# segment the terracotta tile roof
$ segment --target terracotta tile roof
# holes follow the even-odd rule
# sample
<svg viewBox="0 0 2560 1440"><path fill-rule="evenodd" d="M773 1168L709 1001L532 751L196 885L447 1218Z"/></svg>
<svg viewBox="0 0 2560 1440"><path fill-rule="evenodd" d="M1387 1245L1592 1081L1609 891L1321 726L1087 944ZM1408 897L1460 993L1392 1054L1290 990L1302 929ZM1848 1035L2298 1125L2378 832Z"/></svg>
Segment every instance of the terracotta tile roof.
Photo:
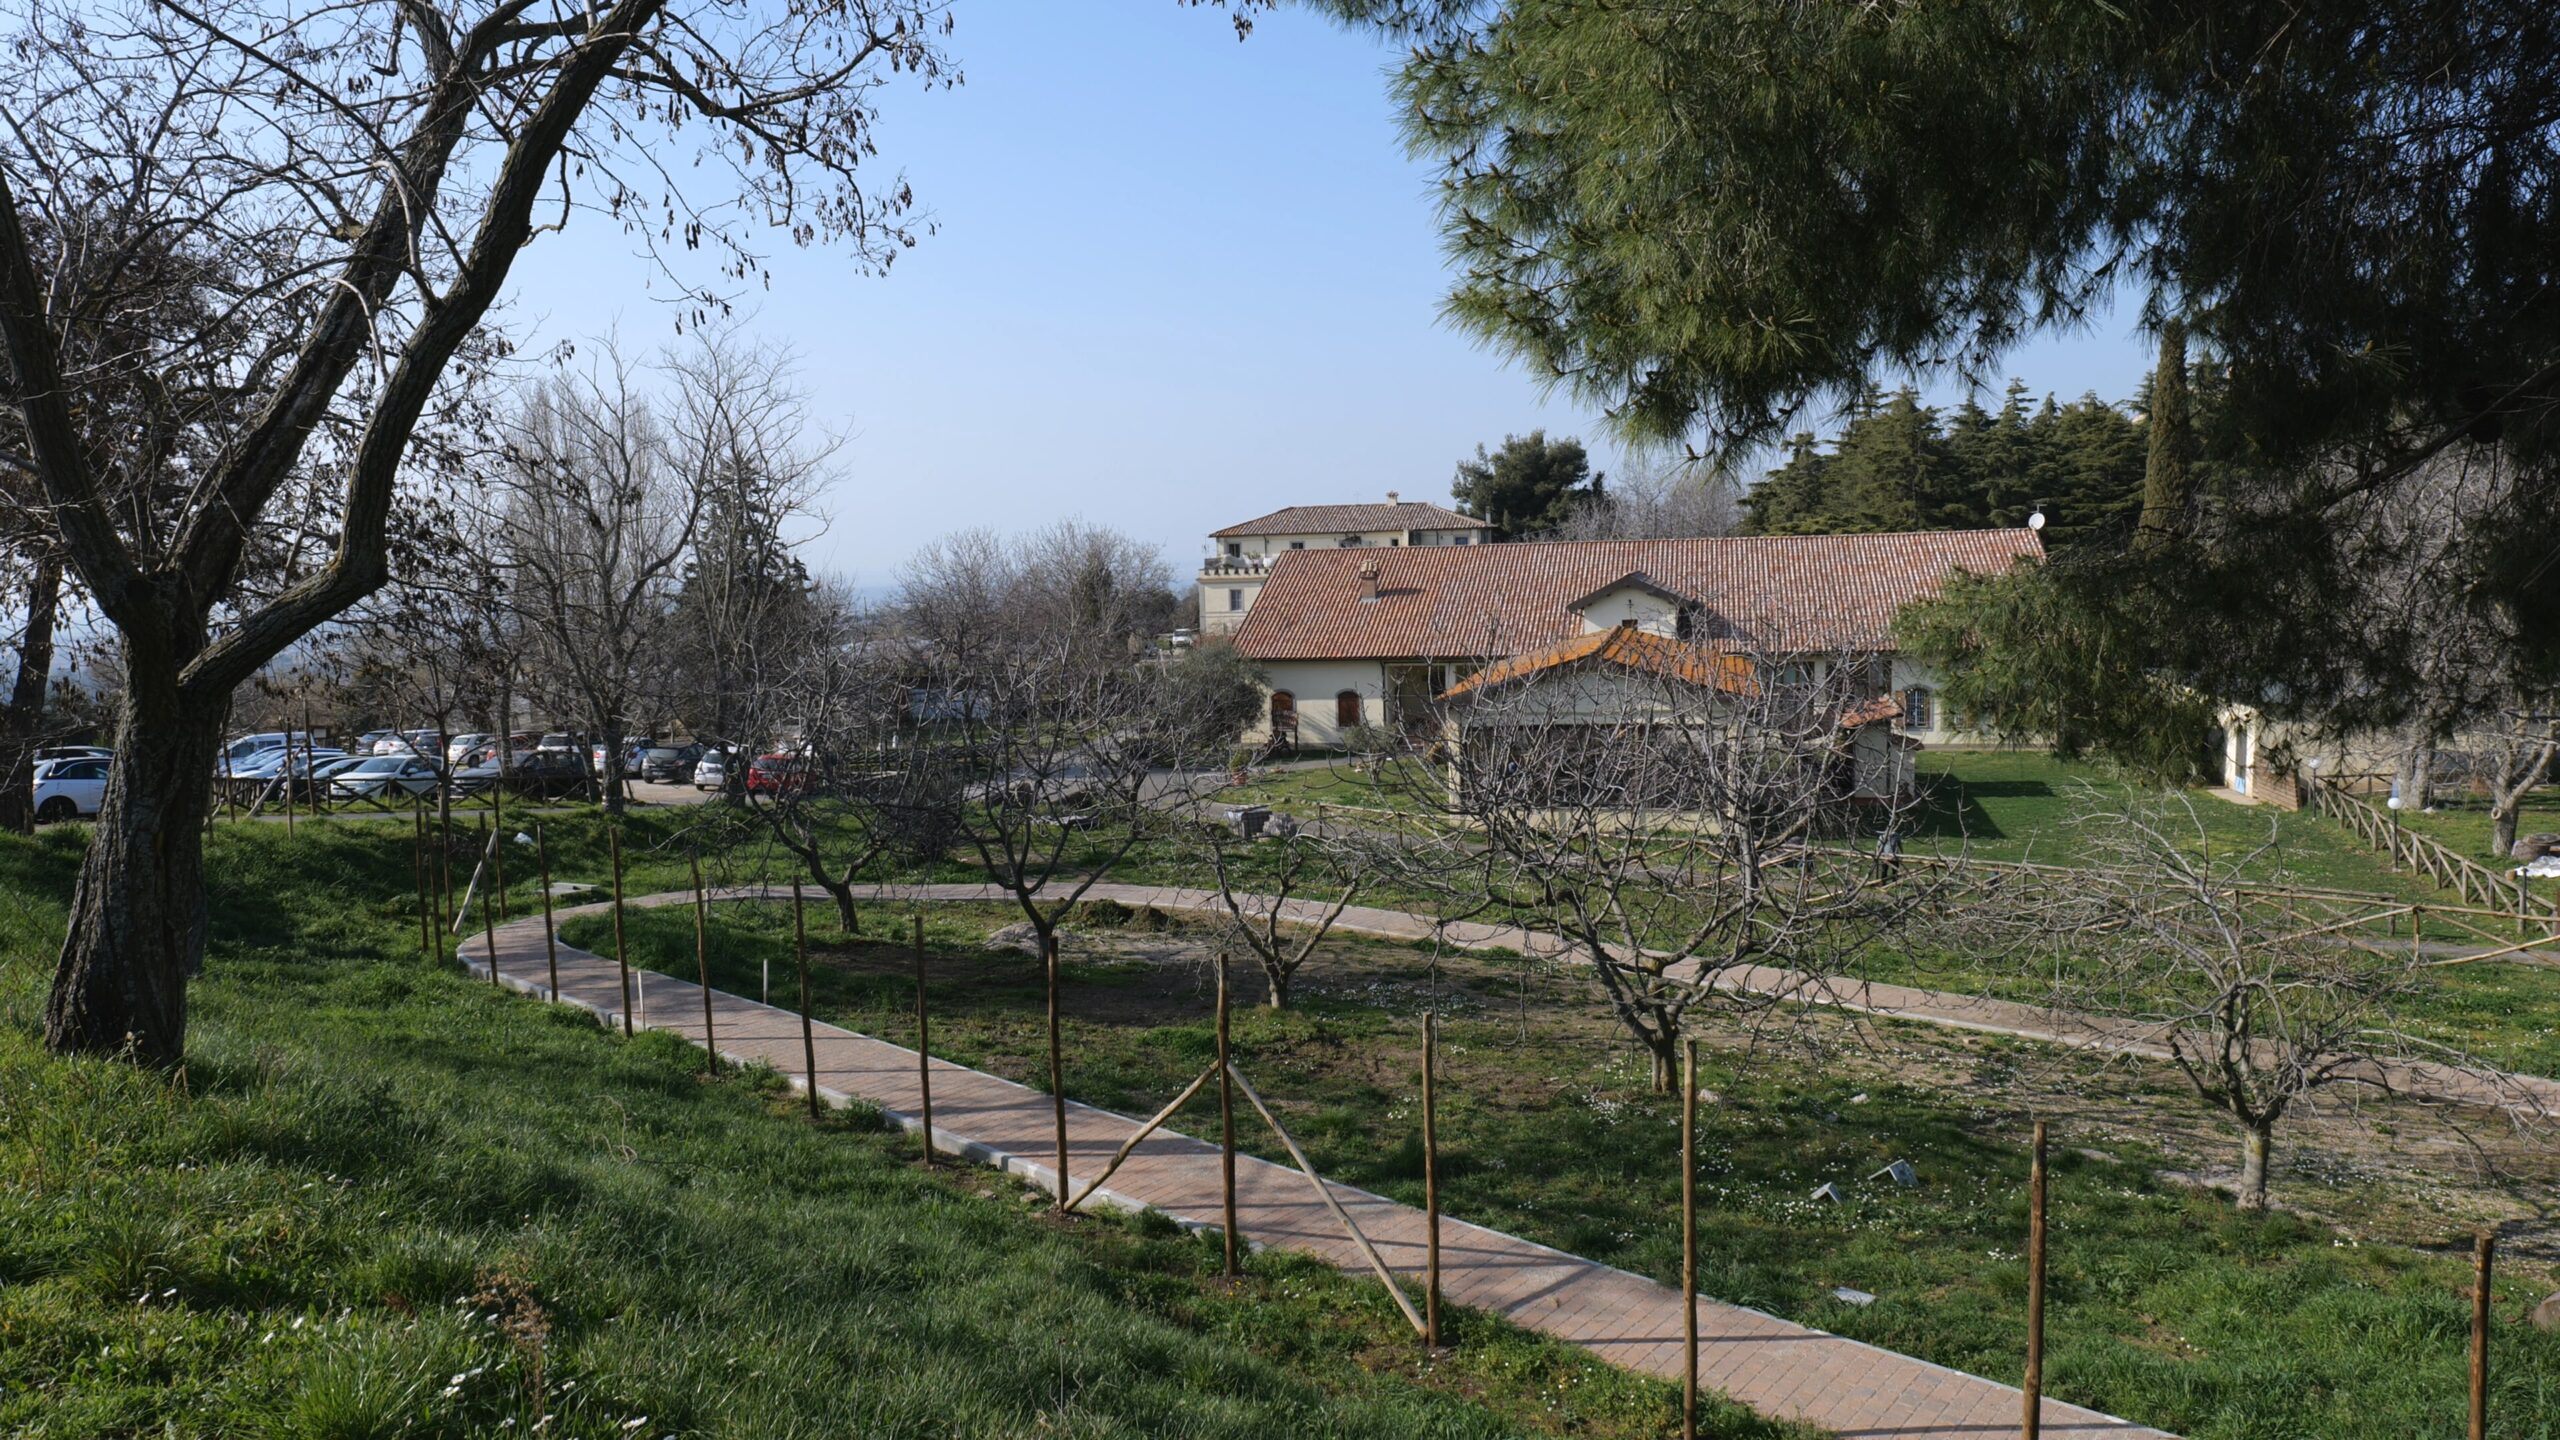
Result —
<svg viewBox="0 0 2560 1440"><path fill-rule="evenodd" d="M1452 686L1442 698L1455 698L1521 677L1587 660L1593 660L1675 677L1701 686L1713 685L1730 693L1750 693L1754 688L1752 662L1745 656L1710 651L1637 628L1631 620L1607 630L1592 632L1538 651L1505 659Z"/></svg>
<svg viewBox="0 0 2560 1440"><path fill-rule="evenodd" d="M1706 635L1756 649L1816 652L1890 650L1892 619L1906 604L1935 595L1952 571L2003 574L2019 559L2044 554L2036 533L2023 528L2001 530L1411 547L1289 551L1277 557L1234 642L1252 659L1406 659L1516 656L1570 641L1582 632L1582 621L1567 607L1633 572L1702 606ZM1378 564L1380 596L1364 602L1359 566Z"/></svg>
<svg viewBox="0 0 2560 1440"><path fill-rule="evenodd" d="M1381 531L1465 529L1481 528L1489 523L1428 502L1401 502L1395 503L1294 506L1211 533L1217 538L1281 534L1345 534Z"/></svg>
<svg viewBox="0 0 2560 1440"><path fill-rule="evenodd" d="M1888 722L1899 719L1903 712L1903 697L1901 692L1889 692L1852 707L1843 712L1838 722L1841 729L1855 729L1881 722Z"/></svg>

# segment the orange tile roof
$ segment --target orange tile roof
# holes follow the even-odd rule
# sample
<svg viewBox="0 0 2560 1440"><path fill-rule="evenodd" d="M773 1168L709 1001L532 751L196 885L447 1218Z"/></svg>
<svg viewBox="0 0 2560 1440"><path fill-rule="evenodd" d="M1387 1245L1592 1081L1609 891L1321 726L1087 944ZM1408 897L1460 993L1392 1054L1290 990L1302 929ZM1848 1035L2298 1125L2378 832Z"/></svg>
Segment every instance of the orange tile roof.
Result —
<svg viewBox="0 0 2560 1440"><path fill-rule="evenodd" d="M1592 632L1535 652L1506 659L1451 687L1442 698L1455 698L1518 678L1590 659L1672 677L1702 686L1713 685L1730 693L1750 693L1755 687L1750 659L1734 654L1713 654L1690 644L1639 629L1629 620L1607 630Z"/></svg>
<svg viewBox="0 0 2560 1440"><path fill-rule="evenodd" d="M1360 532L1483 528L1488 522L1433 504L1420 502L1294 506L1211 533L1217 538L1281 534L1348 534Z"/></svg>
<svg viewBox="0 0 2560 1440"><path fill-rule="evenodd" d="M1446 659L1522 655L1575 639L1583 622L1567 607L1633 572L1702 606L1706 635L1743 647L1782 653L1892 650L1891 622L1904 606L1935 595L1955 570L1994 575L2044 553L2035 531L2004 530L1406 547L1290 551L1278 556L1234 640L1239 651L1254 659ZM1379 598L1362 600L1361 564L1379 566Z"/></svg>

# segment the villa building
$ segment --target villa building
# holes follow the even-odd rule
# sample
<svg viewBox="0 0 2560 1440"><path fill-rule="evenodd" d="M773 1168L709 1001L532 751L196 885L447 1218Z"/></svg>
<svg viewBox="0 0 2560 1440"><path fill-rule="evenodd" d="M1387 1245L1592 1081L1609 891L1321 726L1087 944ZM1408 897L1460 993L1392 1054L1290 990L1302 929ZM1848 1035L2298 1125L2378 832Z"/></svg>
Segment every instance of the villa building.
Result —
<svg viewBox="0 0 2560 1440"><path fill-rule="evenodd" d="M1242 625L1278 558L1299 551L1485 546L1492 538L1491 528L1484 522L1435 504L1403 501L1391 490L1385 503L1294 506L1214 532L1198 580L1201 634L1231 634Z"/></svg>
<svg viewBox="0 0 2560 1440"><path fill-rule="evenodd" d="M1318 748L1337 746L1359 726L1408 728L1433 721L1432 705L1470 677L1502 661L1573 657L1596 636L1643 634L1644 644L1750 657L1752 664L1823 667L1849 660L1867 668L1877 700L1891 696L1892 731L1920 744L1977 741L1937 702L1935 676L1898 653L1892 624L1906 605L1934 597L1958 571L1993 576L2044 553L2034 530L2018 530L1495 544L1421 543L1405 530L1394 545L1305 546L1257 556L1256 584L1232 643L1264 670L1268 702L1246 743Z"/></svg>

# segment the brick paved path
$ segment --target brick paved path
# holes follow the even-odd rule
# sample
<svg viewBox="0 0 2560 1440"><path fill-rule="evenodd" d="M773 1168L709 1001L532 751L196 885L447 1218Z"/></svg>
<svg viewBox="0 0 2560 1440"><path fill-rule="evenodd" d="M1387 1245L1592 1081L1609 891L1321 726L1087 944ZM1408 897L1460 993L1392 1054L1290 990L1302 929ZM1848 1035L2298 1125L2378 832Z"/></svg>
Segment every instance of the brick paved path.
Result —
<svg viewBox="0 0 2560 1440"><path fill-rule="evenodd" d="M1971 1440L2018 1433L2022 1404L2018 1390L1730 1305L1701 1300L1701 1382L1762 1414L1797 1420L1858 1440ZM1676 1382L1681 1372L1680 1298L1676 1289L1489 1229L1443 1219L1443 1286L1447 1299L1581 1345L1609 1362ZM935 1143L1055 1190L1052 1104L1045 1094L970 1069L934 1063ZM1366 1274L1366 1265L1299 1171L1240 1155L1238 1164L1239 1226L1252 1240L1316 1256L1347 1271ZM1152 1207L1187 1223L1215 1225L1221 1211L1215 1146L1161 1129L1139 1148L1096 1199L1126 1207ZM818 1091L830 1101L859 1096L912 1130L919 1100L913 1051L822 1023L815 1026ZM714 1023L719 1051L733 1060L762 1060L796 1081L804 1070L797 1014L715 990ZM1395 1273L1419 1281L1423 1259L1423 1214L1351 1186L1331 1189ZM1080 1187L1137 1128L1127 1116L1069 1104L1070 1184ZM701 1042L702 992L679 978L651 973L638 983L635 1020ZM621 1023L619 973L614 962L562 944L558 949L561 998ZM495 957L503 983L535 995L547 989L546 950L539 916L498 926ZM2054 1437L2166 1440L2161 1433L2060 1403L2047 1403L2044 1432ZM487 942L474 934L457 948L476 973L488 974ZM632 900L634 906L689 903L682 892ZM605 904L561 909L560 918L605 911ZM1128 903L1168 903L1130 898L1142 887L1112 887ZM723 899L759 898L752 892L721 892Z"/></svg>

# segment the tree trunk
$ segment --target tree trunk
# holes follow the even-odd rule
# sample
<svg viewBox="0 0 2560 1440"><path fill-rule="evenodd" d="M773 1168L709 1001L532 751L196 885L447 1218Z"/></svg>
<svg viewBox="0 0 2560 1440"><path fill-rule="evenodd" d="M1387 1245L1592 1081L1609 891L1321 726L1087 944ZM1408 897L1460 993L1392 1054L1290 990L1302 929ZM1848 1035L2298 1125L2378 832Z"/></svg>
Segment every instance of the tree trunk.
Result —
<svg viewBox="0 0 2560 1440"><path fill-rule="evenodd" d="M214 757L219 749L223 708L185 702L171 680L130 675L116 736L117 757L76 887L71 919L46 1012L46 1045L55 1054L118 1055L165 1067L184 1058L186 980L200 968L206 925L202 848Z"/></svg>
<svg viewBox="0 0 2560 1440"><path fill-rule="evenodd" d="M2242 1146L2243 1160L2237 1188L2236 1205L2242 1211L2261 1212L2268 1208L2269 1165L2272 1139L2272 1124L2267 1122L2251 1122L2245 1127Z"/></svg>
<svg viewBox="0 0 2560 1440"><path fill-rule="evenodd" d="M0 707L0 783L0 831L22 834L33 833L33 751L42 739L44 706L54 652L54 632L59 613L63 570L59 558L49 554L40 558L29 586L26 624L15 679L5 707Z"/></svg>
<svg viewBox="0 0 2560 1440"><path fill-rule="evenodd" d="M1677 1066L1673 1054L1677 1037L1667 1036L1658 1043L1650 1043L1652 1066L1651 1089L1654 1094L1673 1094L1677 1088L1676 1076Z"/></svg>
<svg viewBox="0 0 2560 1440"><path fill-rule="evenodd" d="M1290 973L1276 965L1266 962L1263 967L1266 973L1267 991L1262 1003L1263 1007L1276 1011L1284 1010L1288 1007L1289 989L1292 977Z"/></svg>
<svg viewBox="0 0 2560 1440"><path fill-rule="evenodd" d="M2518 810L2523 796L2519 795L2512 801L2503 801L2492 809L2493 838L2492 851L2498 859L2512 859L2519 826Z"/></svg>
<svg viewBox="0 0 2560 1440"><path fill-rule="evenodd" d="M837 911L840 927L843 933L849 936L859 936L858 913L854 894L850 883L822 881L823 886L834 901Z"/></svg>

